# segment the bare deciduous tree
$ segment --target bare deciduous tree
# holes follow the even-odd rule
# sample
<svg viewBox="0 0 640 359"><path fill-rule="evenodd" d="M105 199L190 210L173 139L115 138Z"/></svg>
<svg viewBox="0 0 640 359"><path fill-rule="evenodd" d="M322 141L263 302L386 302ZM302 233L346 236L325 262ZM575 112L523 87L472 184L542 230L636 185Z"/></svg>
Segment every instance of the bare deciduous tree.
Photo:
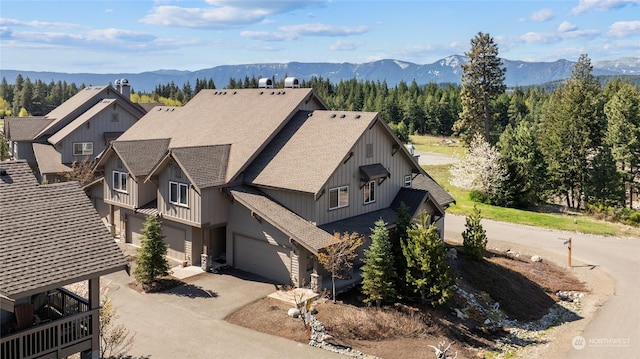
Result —
<svg viewBox="0 0 640 359"><path fill-rule="evenodd" d="M355 232L351 233L346 232L342 235L335 233L331 244L318 254L318 260L326 270L330 272L332 277L332 295L334 303L336 302L336 297L335 278L344 278L346 273L353 267L353 261L358 255L356 251L363 243L363 237Z"/></svg>

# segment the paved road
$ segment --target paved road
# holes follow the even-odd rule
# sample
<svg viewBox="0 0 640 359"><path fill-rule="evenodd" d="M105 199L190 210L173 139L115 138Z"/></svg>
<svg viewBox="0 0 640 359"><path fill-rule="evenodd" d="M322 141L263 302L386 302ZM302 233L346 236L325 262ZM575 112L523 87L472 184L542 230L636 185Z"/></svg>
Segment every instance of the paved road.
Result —
<svg viewBox="0 0 640 359"><path fill-rule="evenodd" d="M569 348L569 358L601 359L606 358L625 359L640 358L640 239L607 237L555 231L488 220L483 220L482 223L489 239L489 246L507 243L513 245L516 250L520 246L539 249L539 253L532 253L552 258L559 263L566 263L567 249L559 238L572 238L572 265L586 264L598 266L615 280L615 292L583 331L574 334L585 339L581 343L579 339L566 344ZM464 229L465 217L446 214L445 239L461 241L461 234Z"/></svg>

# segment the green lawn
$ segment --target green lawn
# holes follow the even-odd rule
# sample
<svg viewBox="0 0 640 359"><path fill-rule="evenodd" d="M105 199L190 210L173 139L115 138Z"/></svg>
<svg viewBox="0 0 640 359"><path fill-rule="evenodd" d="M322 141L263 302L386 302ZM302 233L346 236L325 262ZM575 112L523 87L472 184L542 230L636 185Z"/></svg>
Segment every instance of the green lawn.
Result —
<svg viewBox="0 0 640 359"><path fill-rule="evenodd" d="M458 139L447 137L432 136L422 135L423 136L412 135L409 140L414 144L416 151L420 151L436 153L454 156L463 156L467 149L462 145Z"/></svg>
<svg viewBox="0 0 640 359"><path fill-rule="evenodd" d="M553 229L605 235L613 235L618 234L618 226L605 222L593 219L580 214L572 215L545 213L501 207L477 203L469 199L469 192L450 185L449 165L440 165L436 166L424 166L425 170L442 186L455 198L456 204L452 205L447 209L447 213L457 214L466 216L470 214L475 204L481 211L483 218L498 220L513 223L523 224Z"/></svg>

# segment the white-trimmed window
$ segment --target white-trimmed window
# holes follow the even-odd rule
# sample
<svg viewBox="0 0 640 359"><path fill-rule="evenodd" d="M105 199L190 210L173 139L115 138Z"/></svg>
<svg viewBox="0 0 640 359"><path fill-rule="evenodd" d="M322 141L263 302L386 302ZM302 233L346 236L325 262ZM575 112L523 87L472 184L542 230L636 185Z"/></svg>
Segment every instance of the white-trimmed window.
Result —
<svg viewBox="0 0 640 359"><path fill-rule="evenodd" d="M127 181L128 175L126 172L114 171L113 172L113 189L117 191L126 193L127 191Z"/></svg>
<svg viewBox="0 0 640 359"><path fill-rule="evenodd" d="M169 183L169 203L185 206L189 205L188 204L188 186L187 184L171 181Z"/></svg>
<svg viewBox="0 0 640 359"><path fill-rule="evenodd" d="M77 143L73 143L73 154L74 156L87 155L93 155L93 142L79 142Z"/></svg>
<svg viewBox="0 0 640 359"><path fill-rule="evenodd" d="M404 180L404 187L408 187L408 188L412 187L412 175L405 175Z"/></svg>
<svg viewBox="0 0 640 359"><path fill-rule="evenodd" d="M329 198L330 202L329 209L335 209L344 207L348 206L348 186L344 186L340 187L329 189Z"/></svg>
<svg viewBox="0 0 640 359"><path fill-rule="evenodd" d="M375 195L376 181L370 181L365 184L363 188L364 194L364 204L368 204L376 202L375 201Z"/></svg>

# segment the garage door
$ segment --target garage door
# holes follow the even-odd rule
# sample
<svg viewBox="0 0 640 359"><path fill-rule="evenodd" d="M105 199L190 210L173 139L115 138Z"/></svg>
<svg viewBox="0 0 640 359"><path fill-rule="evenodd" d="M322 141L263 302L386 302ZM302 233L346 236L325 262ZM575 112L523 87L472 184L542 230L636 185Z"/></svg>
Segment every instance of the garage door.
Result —
<svg viewBox="0 0 640 359"><path fill-rule="evenodd" d="M185 230L178 228L168 226L163 223L162 228L162 234L165 238L164 239L169 246L166 256L181 262L185 259Z"/></svg>
<svg viewBox="0 0 640 359"><path fill-rule="evenodd" d="M169 247L167 251L167 256L180 262L182 262L185 258L185 230L169 226L162 224L162 234L165 238L164 239L165 243L169 244ZM137 246L141 246L141 239L145 220L146 219L132 216L127 216L126 235L127 242Z"/></svg>
<svg viewBox="0 0 640 359"><path fill-rule="evenodd" d="M289 256L290 249L270 244L266 242L236 234L234 237L234 266L238 269L257 274L263 277L274 280L278 283L283 284L291 284L290 273L290 268L291 260Z"/></svg>
<svg viewBox="0 0 640 359"><path fill-rule="evenodd" d="M138 246L142 245L141 244L142 231L144 227L144 219L142 218L131 216L126 216L126 242Z"/></svg>

